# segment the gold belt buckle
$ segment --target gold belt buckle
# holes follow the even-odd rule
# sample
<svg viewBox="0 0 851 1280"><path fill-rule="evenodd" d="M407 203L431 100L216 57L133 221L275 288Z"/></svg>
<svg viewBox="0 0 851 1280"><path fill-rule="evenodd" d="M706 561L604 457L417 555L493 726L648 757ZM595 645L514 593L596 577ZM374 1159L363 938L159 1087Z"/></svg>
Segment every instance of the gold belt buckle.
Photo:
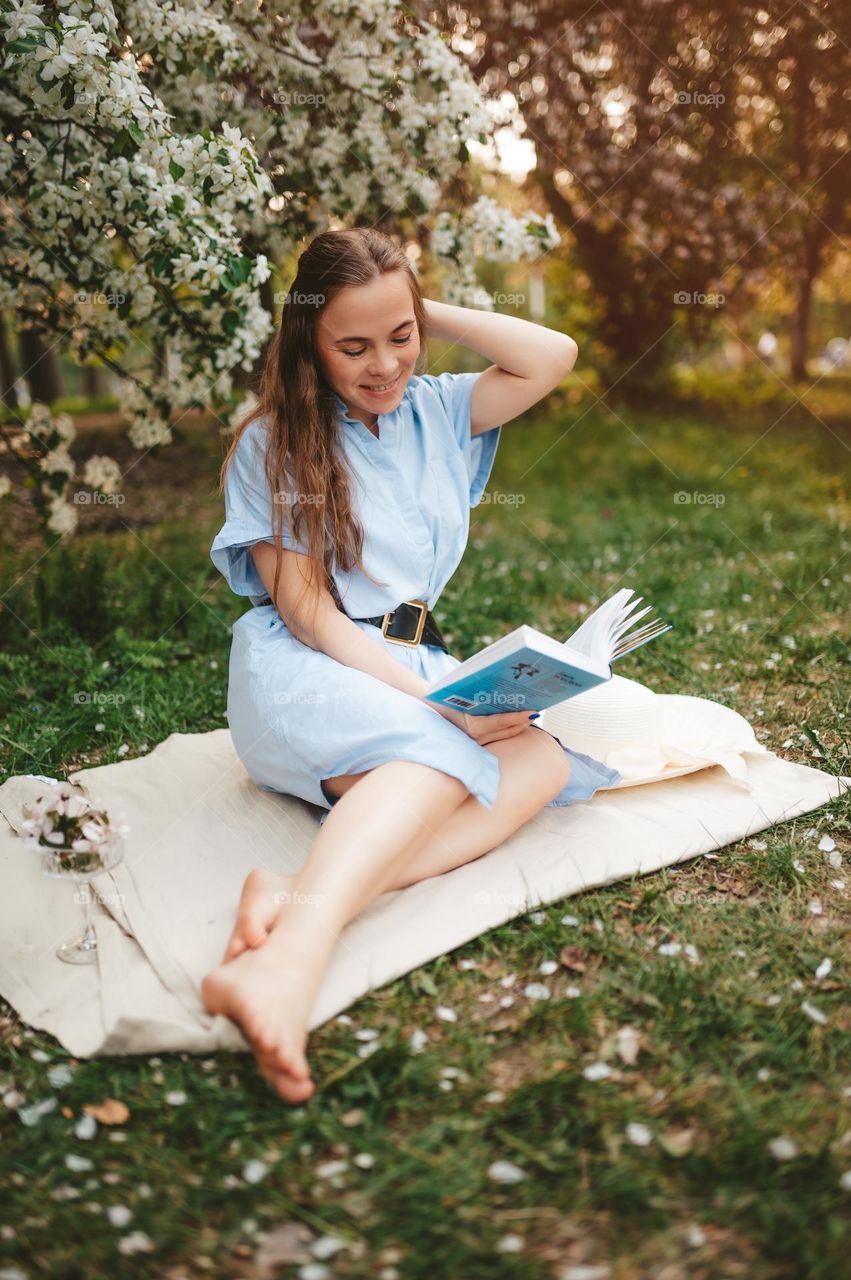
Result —
<svg viewBox="0 0 851 1280"><path fill-rule="evenodd" d="M391 616L397 610L389 611L382 617L381 632L387 641L415 647L420 643L426 619L428 608L428 603L420 600L410 600L401 602L404 604L420 607L420 616L418 620L416 633L413 639L408 639L387 635L387 628L390 623Z"/></svg>

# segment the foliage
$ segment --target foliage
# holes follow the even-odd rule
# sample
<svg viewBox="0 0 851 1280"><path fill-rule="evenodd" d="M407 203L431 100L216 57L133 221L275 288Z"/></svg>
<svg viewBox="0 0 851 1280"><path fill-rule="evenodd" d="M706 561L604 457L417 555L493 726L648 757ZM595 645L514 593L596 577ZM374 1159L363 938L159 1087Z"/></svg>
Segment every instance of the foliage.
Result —
<svg viewBox="0 0 851 1280"><path fill-rule="evenodd" d="M443 192L462 183L469 137L486 138L491 121L470 74L433 27L417 21L400 0L330 0L254 6L231 0L208 6L185 3L0 0L0 29L5 39L0 81L0 176L3 186L4 238L0 253L0 307L16 310L22 324L60 344L80 363L98 361L123 378L121 402L135 447L145 451L171 442L173 412L206 406L230 421L235 370L252 370L274 328L273 266L288 259L308 235L329 225L369 221L411 236L434 215L434 255L448 266L450 295L477 294L471 264L477 255L537 256L559 240L553 221L530 212L517 218L488 200L467 199L463 214L453 215ZM73 533L78 514L69 498L74 472L54 455L41 465L49 471L50 532Z"/></svg>

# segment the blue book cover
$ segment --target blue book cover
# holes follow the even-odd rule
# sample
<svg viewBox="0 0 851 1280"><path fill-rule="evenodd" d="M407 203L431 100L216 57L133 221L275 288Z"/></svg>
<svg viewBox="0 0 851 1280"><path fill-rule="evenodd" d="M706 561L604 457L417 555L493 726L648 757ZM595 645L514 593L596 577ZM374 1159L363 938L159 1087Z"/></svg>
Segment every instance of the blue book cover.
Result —
<svg viewBox="0 0 851 1280"><path fill-rule="evenodd" d="M633 613L642 596L630 601L633 591L625 587L601 605L562 643L530 626L521 626L463 662L436 682L425 696L426 700L466 714L492 714L544 710L612 678L612 662L671 628L656 620L632 631L634 623L653 606Z"/></svg>
<svg viewBox="0 0 851 1280"><path fill-rule="evenodd" d="M464 675L458 667L459 677L453 672L427 694L426 699L466 713L483 714L543 710L603 682L611 676L611 672L592 671L568 659L566 649L563 655L545 652L539 642L521 643L508 654L494 659L478 670ZM541 637L555 644L549 637Z"/></svg>

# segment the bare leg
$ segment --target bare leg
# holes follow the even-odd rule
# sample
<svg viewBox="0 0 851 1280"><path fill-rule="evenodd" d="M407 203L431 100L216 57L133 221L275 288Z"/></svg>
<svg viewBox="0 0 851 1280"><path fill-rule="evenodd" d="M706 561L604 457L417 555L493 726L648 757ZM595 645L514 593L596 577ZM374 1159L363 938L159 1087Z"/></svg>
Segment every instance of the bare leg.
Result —
<svg viewBox="0 0 851 1280"><path fill-rule="evenodd" d="M502 843L559 792L569 778L569 765L560 746L546 733L531 728L514 737L491 743L488 748L500 758L500 788L496 802L489 810L470 795L435 831L423 830L407 849L405 859L390 873L380 892L392 891L445 872L484 855ZM250 872L244 887L235 927L223 959L230 960L247 948L262 945L281 910L280 895L292 891L295 876L284 877L264 868ZM327 790L341 796L367 774L357 774L330 780Z"/></svg>
<svg viewBox="0 0 851 1280"><path fill-rule="evenodd" d="M285 1099L302 1102L314 1091L305 1054L308 1016L325 969L343 928L381 889L423 830L434 831L466 799L467 790L457 778L422 764L391 761L372 770L336 803L317 835L306 862L296 878L291 901L284 903L263 947L247 951L208 974L201 985L204 1002L210 1013L222 1013L237 1022L251 1043L261 1068Z"/></svg>
<svg viewBox="0 0 851 1280"><path fill-rule="evenodd" d="M562 749L550 735L530 727L514 737L492 743L487 747L500 758L501 777L498 798L489 810L470 795L436 832L424 831L409 847L406 860L394 871L383 891L398 889L441 874L472 861L496 848L528 821L566 785L570 775L570 766Z"/></svg>

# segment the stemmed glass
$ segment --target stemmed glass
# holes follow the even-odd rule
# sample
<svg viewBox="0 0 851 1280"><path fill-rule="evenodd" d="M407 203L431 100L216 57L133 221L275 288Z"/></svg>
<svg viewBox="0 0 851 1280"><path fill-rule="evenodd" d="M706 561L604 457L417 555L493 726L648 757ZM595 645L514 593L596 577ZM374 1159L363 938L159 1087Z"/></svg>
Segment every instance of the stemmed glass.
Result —
<svg viewBox="0 0 851 1280"><path fill-rule="evenodd" d="M22 830L28 849L40 855L42 871L51 878L72 878L80 888L75 900L83 903L85 924L83 935L73 941L64 943L57 948L56 954L61 961L74 964L90 964L96 962L98 945L91 913L92 893L90 879L101 872L113 870L124 857L123 835L130 829L124 824L112 822L105 810L96 807L84 785L62 782L39 798L34 805L24 805Z"/></svg>
<svg viewBox="0 0 851 1280"><path fill-rule="evenodd" d="M72 879L79 888L74 901L82 901L84 912L84 931L77 939L61 944L56 950L57 957L66 963L79 964L96 963L98 945L91 912L92 891L90 877L104 871L110 871L122 861L124 854L123 837L115 832L111 837L102 843L96 851L78 852L68 848L42 849L42 869L50 878Z"/></svg>

